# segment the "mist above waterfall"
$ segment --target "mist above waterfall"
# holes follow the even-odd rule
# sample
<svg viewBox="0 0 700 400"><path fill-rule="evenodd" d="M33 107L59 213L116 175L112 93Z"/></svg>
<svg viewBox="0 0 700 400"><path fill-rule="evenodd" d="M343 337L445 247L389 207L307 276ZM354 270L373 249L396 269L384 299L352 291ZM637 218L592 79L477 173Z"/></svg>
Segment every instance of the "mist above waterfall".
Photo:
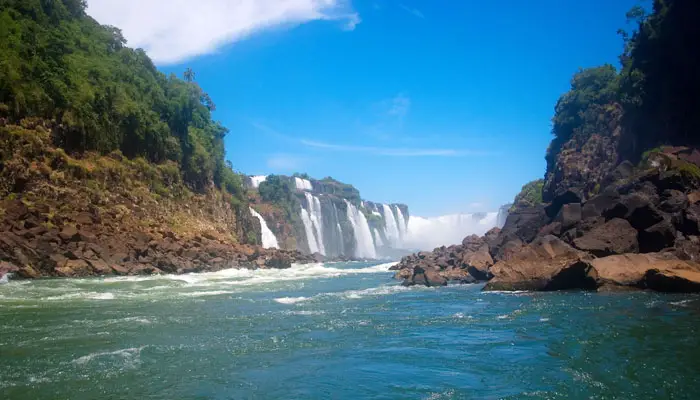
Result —
<svg viewBox="0 0 700 400"><path fill-rule="evenodd" d="M498 212L493 212L489 213L456 214L430 218L424 218L416 216L411 216L408 222L408 232L403 244L404 248L424 250L430 250L445 245L459 244L467 236L474 234L481 236L491 229L498 225Z"/></svg>

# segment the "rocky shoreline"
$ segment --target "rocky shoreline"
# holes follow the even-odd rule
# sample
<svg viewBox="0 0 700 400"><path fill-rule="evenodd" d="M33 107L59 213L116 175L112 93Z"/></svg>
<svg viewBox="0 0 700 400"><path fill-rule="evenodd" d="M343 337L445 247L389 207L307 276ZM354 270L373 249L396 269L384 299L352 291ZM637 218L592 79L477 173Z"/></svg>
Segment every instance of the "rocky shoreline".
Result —
<svg viewBox="0 0 700 400"><path fill-rule="evenodd" d="M469 236L461 244L419 253L404 258L395 267L396 277L408 285L442 286L450 282L463 283L486 282L484 290L533 290L542 291L575 289L600 290L649 289L666 292L700 292L700 182L692 175L672 167L675 161L700 154L694 149L669 147L650 155L647 163L637 168L626 162L621 163L603 181L611 182L598 194L587 197L575 189L562 190L547 204L518 207L509 215L502 231L496 228L483 237Z"/></svg>
<svg viewBox="0 0 700 400"><path fill-rule="evenodd" d="M136 275L170 273L177 274L213 271L230 268L290 268L292 263L306 263L315 262L314 258L296 251L265 249L259 246L233 243L225 238L213 233L206 233L185 237L161 227L140 231L125 231L114 221L112 215L101 215L87 211L76 213L60 222L60 227L47 224L46 212L40 206L29 208L21 200L5 200L3 204L4 212L3 223L0 227L0 252L3 256L0 265L0 276L10 273L19 278L64 277L77 277L103 275Z"/></svg>

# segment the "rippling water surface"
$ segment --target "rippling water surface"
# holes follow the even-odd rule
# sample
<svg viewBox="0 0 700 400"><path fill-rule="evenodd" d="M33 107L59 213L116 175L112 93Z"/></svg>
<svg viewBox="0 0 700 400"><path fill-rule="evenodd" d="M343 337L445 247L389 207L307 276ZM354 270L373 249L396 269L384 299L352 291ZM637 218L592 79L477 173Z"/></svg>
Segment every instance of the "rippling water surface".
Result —
<svg viewBox="0 0 700 400"><path fill-rule="evenodd" d="M227 271L179 276L31 281L0 285L0 399L360 399L459 399L463 398L516 399L700 399L700 297L646 293L606 294L580 293L482 293L478 284L435 289L398 287L386 264L349 263L301 266L281 271Z"/></svg>

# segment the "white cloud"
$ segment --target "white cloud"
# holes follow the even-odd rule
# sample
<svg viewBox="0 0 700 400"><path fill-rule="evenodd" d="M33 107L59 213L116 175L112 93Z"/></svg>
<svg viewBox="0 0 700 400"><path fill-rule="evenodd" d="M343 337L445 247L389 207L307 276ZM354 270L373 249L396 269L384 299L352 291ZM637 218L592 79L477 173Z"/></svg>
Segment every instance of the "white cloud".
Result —
<svg viewBox="0 0 700 400"><path fill-rule="evenodd" d="M415 8L409 7L403 4L399 4L400 8L419 18L425 18L424 14L419 10Z"/></svg>
<svg viewBox="0 0 700 400"><path fill-rule="evenodd" d="M282 26L291 26L317 20L333 20L344 21L343 29L352 30L361 20L358 14L352 10L349 0L199 0L194 2L182 0L88 0L88 13L101 23L115 26L121 29L130 46L143 48L157 64L172 64L200 55L211 53L227 44L233 43L261 30Z"/></svg>
<svg viewBox="0 0 700 400"><path fill-rule="evenodd" d="M305 146L333 151L354 152L377 155L403 157L448 157L492 155L491 153L481 152L471 150L457 149L425 148L400 148L382 147L364 146L342 145L302 139L300 142Z"/></svg>

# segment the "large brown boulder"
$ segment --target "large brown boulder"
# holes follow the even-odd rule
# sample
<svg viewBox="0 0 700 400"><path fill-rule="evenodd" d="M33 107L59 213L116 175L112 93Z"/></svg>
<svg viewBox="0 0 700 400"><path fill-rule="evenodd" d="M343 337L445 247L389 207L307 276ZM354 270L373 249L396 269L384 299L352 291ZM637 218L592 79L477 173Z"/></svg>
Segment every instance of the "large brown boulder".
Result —
<svg viewBox="0 0 700 400"><path fill-rule="evenodd" d="M594 228L580 237L573 240L575 247L579 249L593 254L598 257L602 257L614 254L633 253L639 251L639 246L637 237L638 233L627 220L615 218L607 222Z"/></svg>
<svg viewBox="0 0 700 400"><path fill-rule="evenodd" d="M476 280L482 281L490 279L492 275L489 270L494 263L494 262L489 252L489 246L484 243L481 246L474 250L468 250L463 253L463 257L461 261L461 266Z"/></svg>
<svg viewBox="0 0 700 400"><path fill-rule="evenodd" d="M643 288L667 292L695 292L700 291L700 264L692 261L678 259L674 255L667 253L650 253L648 254L633 254L615 255L591 260L590 263L597 273L599 285L606 285Z"/></svg>
<svg viewBox="0 0 700 400"><path fill-rule="evenodd" d="M436 268L417 266L413 268L412 273L404 280L403 285L407 286L422 285L431 287L434 286L443 286L447 285L447 279L441 275Z"/></svg>
<svg viewBox="0 0 700 400"><path fill-rule="evenodd" d="M490 254L497 260L501 259L503 255L504 246L509 242L517 240L528 243L537 237L541 229L549 223L550 219L546 214L544 206L536 206L514 210L508 215L506 222L499 235L490 245Z"/></svg>
<svg viewBox="0 0 700 400"><path fill-rule="evenodd" d="M549 235L538 239L529 245L523 247L506 261L499 261L491 268L494 278L485 286L484 290L535 290L542 291L576 289L596 289L596 279L595 272L586 261L585 253L578 251L554 236Z"/></svg>

